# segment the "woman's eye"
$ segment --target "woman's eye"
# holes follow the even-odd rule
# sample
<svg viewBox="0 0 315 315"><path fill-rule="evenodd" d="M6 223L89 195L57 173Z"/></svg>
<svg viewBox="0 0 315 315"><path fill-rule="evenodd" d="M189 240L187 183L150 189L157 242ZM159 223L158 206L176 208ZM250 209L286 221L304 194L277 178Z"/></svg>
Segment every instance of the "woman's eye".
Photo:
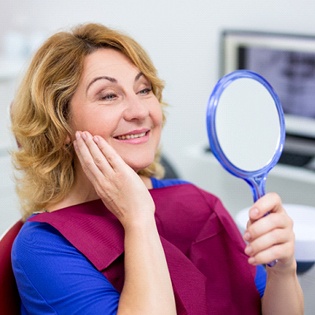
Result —
<svg viewBox="0 0 315 315"><path fill-rule="evenodd" d="M146 88L141 90L138 92L138 93L142 95L148 95L152 90L152 88Z"/></svg>
<svg viewBox="0 0 315 315"><path fill-rule="evenodd" d="M110 101L115 100L117 97L117 95L113 93L107 93L109 94L101 95L100 98L101 100Z"/></svg>

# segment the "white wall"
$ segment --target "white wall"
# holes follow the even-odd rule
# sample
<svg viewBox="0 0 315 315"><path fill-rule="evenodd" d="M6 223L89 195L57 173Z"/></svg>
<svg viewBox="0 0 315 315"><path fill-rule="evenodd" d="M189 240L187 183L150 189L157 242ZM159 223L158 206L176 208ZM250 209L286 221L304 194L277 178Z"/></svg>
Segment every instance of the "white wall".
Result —
<svg viewBox="0 0 315 315"><path fill-rule="evenodd" d="M162 142L164 151L175 164L184 177L186 176L187 158L184 151L191 145L202 141L207 142L205 124L205 110L208 97L218 77L218 45L219 33L223 28L252 29L272 31L311 34L315 34L315 1L309 0L196 0L192 1L182 0L136 0L132 1L124 0L44 0L0 0L0 48L2 53L6 50L3 44L8 33L14 31L22 33L25 37L30 39L53 32L61 28L88 21L99 22L126 31L137 39L148 51L159 70L160 76L166 81L165 100L171 105L168 109L169 115ZM0 95L0 100L4 98Z"/></svg>
<svg viewBox="0 0 315 315"><path fill-rule="evenodd" d="M140 41L149 52L167 85L164 98L170 103L168 123L165 129L163 143L164 149L174 159L178 160L180 168L184 168L184 162L180 161L181 152L185 146L206 139L204 116L206 103L210 92L217 78L218 68L218 35L220 30L224 28L239 28L315 34L315 0L214 0L210 1L200 0L189 1L185 0L139 0L135 1L121 0L110 1L106 0L44 0L14 0L8 1L0 0L0 41L8 31L17 30L29 36L38 32L47 33L76 23L88 21L97 21L126 31Z"/></svg>

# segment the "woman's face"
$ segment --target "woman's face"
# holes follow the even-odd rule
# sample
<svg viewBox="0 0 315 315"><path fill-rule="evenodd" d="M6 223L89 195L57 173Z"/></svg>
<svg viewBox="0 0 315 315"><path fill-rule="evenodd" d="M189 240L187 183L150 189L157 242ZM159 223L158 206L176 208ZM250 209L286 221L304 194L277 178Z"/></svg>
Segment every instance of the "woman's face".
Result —
<svg viewBox="0 0 315 315"><path fill-rule="evenodd" d="M71 101L70 108L70 125L74 131L88 131L93 135L100 135L109 143L130 167L137 171L146 167L152 163L159 143L163 121L161 105L152 91L150 81L132 64L128 58L118 51L111 49L99 49L86 57L82 76L77 89Z"/></svg>

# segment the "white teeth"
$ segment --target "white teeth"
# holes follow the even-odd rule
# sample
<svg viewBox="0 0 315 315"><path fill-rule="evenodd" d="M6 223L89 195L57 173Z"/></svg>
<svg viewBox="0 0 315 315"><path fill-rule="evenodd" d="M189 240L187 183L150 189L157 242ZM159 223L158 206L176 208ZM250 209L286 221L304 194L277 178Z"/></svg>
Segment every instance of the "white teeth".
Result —
<svg viewBox="0 0 315 315"><path fill-rule="evenodd" d="M142 132L144 133L136 134L126 135L118 136L117 139L122 140L126 140L138 138L142 137L146 135L146 132Z"/></svg>

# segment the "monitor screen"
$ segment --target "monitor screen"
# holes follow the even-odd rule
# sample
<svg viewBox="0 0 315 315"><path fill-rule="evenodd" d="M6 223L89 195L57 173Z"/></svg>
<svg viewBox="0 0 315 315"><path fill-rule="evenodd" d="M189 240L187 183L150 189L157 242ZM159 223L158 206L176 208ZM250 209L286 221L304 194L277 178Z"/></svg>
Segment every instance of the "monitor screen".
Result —
<svg viewBox="0 0 315 315"><path fill-rule="evenodd" d="M221 41L221 59L220 76L237 69L246 69L254 71L265 77L273 87L280 99L285 114L287 134L315 138L315 37L308 36L245 31L231 31L227 30L222 32Z"/></svg>

